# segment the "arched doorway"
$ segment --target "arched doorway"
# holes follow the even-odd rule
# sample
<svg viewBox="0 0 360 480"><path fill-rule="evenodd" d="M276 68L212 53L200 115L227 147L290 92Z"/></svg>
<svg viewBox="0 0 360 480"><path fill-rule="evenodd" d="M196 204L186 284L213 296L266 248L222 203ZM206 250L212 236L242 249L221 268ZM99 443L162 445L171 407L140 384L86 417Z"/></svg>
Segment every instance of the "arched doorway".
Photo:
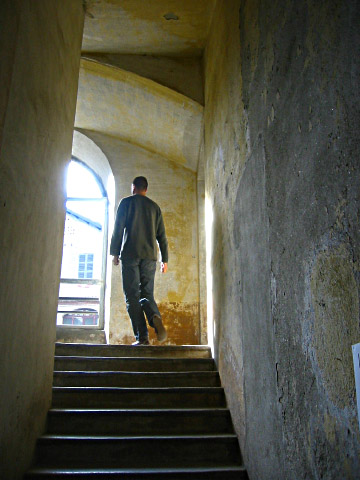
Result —
<svg viewBox="0 0 360 480"><path fill-rule="evenodd" d="M106 260L108 215L108 200L105 188L101 180L91 168L84 163L73 157L68 167L66 189L67 187L66 211L63 250L57 319L57 326L62 327L91 328L104 329L104 300L106 269Z"/></svg>

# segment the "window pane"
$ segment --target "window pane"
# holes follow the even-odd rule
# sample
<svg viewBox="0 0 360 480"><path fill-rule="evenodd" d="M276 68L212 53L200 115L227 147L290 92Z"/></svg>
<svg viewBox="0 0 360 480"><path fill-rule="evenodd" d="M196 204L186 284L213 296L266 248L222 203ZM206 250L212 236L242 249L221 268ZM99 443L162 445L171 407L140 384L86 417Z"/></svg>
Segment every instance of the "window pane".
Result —
<svg viewBox="0 0 360 480"><path fill-rule="evenodd" d="M61 276L61 278L75 279L78 278L95 278L100 279L102 270L103 247L104 221L106 209L105 201L100 201L100 205L103 211L103 215L102 224L93 221L89 218L67 211L66 215ZM86 275L87 271L93 272L90 277Z"/></svg>
<svg viewBox="0 0 360 480"><path fill-rule="evenodd" d="M107 213L107 198L94 173L80 162L73 161L69 164L67 179L67 187L66 218L64 235L63 254L60 285L57 324L70 326L99 325L100 299L102 290L100 284L103 268L103 251L104 233L106 229Z"/></svg>
<svg viewBox="0 0 360 480"><path fill-rule="evenodd" d="M87 325L98 325L99 321L100 297L101 285L85 285L80 283L70 284L61 282L57 318L57 325L72 325L76 326Z"/></svg>

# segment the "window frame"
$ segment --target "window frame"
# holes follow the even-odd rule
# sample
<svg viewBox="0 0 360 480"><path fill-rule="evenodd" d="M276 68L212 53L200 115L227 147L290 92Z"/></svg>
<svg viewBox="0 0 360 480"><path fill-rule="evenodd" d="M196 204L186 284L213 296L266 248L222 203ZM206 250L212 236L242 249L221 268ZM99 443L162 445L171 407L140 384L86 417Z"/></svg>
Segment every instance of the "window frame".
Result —
<svg viewBox="0 0 360 480"><path fill-rule="evenodd" d="M104 317L105 301L105 288L106 276L107 254L109 219L109 201L107 193L100 176L90 167L86 163L72 155L71 160L80 164L90 172L96 181L100 189L102 196L96 199L92 198L80 197L79 198L66 196L66 200L65 205L68 200L84 200L82 201L94 200L103 201L105 210L104 215L104 224L102 256L102 260L101 279L86 278L70 279L60 277L60 284L72 284L77 283L91 285L100 285L99 308L99 319L97 325L81 325L61 324L57 324L57 327L62 328L70 328L93 329L103 330L105 321ZM59 311L59 307L58 309L57 314L74 314L79 313L79 309L75 310ZM83 313L87 313L85 308ZM62 297L59 296L59 302Z"/></svg>

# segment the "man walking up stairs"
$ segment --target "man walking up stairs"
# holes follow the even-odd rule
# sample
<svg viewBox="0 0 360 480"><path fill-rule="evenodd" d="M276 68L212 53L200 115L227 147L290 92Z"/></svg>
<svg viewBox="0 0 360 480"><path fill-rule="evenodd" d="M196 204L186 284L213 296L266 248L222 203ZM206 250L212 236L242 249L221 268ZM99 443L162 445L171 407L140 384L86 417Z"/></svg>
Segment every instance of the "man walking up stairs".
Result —
<svg viewBox="0 0 360 480"><path fill-rule="evenodd" d="M233 430L230 415L209 348L202 346L184 346L168 347L64 344L56 344L56 351L52 408L48 415L47 432L38 440L33 467L25 476L26 480L59 479L130 479L134 480L157 479L161 480L192 479L242 480L248 478L241 459L237 438Z"/></svg>

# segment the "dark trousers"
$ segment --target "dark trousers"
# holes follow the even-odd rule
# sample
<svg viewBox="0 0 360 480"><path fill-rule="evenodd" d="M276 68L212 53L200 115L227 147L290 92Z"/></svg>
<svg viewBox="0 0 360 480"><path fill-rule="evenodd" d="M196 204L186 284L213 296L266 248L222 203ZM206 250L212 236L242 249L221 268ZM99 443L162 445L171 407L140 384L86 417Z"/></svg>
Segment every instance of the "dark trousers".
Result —
<svg viewBox="0 0 360 480"><path fill-rule="evenodd" d="M156 261L147 259L137 259L121 259L122 269L122 274L123 288L127 309L132 325L134 333L136 339L141 341L148 338L148 332L144 312L150 326L154 328L152 319L154 315L161 316L154 298L154 282L156 267Z"/></svg>

